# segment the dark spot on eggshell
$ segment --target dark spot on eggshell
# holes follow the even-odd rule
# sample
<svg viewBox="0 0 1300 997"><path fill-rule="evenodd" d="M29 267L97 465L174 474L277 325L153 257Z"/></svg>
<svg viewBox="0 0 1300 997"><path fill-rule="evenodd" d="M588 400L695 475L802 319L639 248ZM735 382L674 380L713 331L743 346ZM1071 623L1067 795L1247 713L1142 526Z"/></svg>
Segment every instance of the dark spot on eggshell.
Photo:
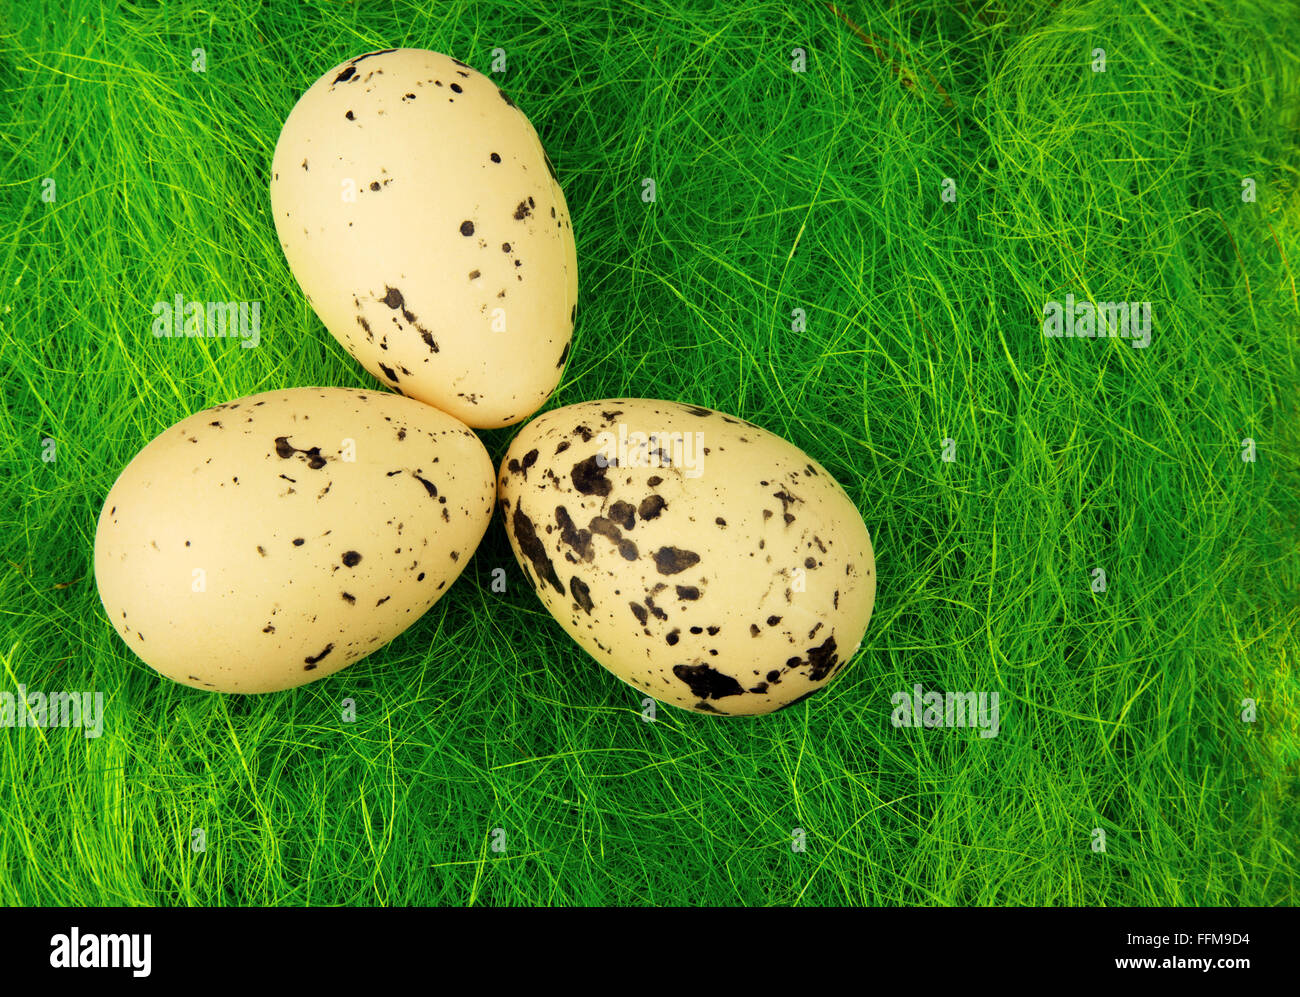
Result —
<svg viewBox="0 0 1300 997"><path fill-rule="evenodd" d="M549 583L559 594L563 594L564 588L558 577L532 522L523 512L521 507L517 505L513 513L512 524L517 545L520 551L529 559L539 580Z"/></svg>
<svg viewBox="0 0 1300 997"><path fill-rule="evenodd" d="M561 530L561 542L572 548L581 561L591 561L594 557L594 549L592 543L592 533L585 529L579 531L564 506L557 506L555 513L556 520Z"/></svg>
<svg viewBox="0 0 1300 997"><path fill-rule="evenodd" d="M700 589L695 586L687 586L677 585L675 589L678 599L690 601L698 600L700 597Z"/></svg>
<svg viewBox="0 0 1300 997"><path fill-rule="evenodd" d="M646 483L650 487L656 487L663 482L662 477L656 475L648 478Z"/></svg>
<svg viewBox="0 0 1300 997"><path fill-rule="evenodd" d="M589 586L578 577L573 576L570 581L570 593L575 601L589 616L594 606L590 593Z"/></svg>
<svg viewBox="0 0 1300 997"><path fill-rule="evenodd" d="M524 477L527 478L527 472L531 467L535 465L539 457L539 452L535 447L525 454L521 461L516 464L512 459L512 470L523 473Z"/></svg>
<svg viewBox="0 0 1300 997"><path fill-rule="evenodd" d="M517 106L502 89L498 88L498 92L503 101L510 107L517 107Z"/></svg>
<svg viewBox="0 0 1300 997"><path fill-rule="evenodd" d="M653 555L659 573L667 575L676 574L691 567L700 561L700 556L694 552L671 546L659 548Z"/></svg>
<svg viewBox="0 0 1300 997"><path fill-rule="evenodd" d="M680 630L675 628L666 635L665 639L667 644L674 647L679 641Z"/></svg>
<svg viewBox="0 0 1300 997"><path fill-rule="evenodd" d="M609 466L617 466L617 459L608 461L607 466L601 466L602 455L597 454L589 457L575 464L571 472L571 479L576 490L581 494L590 495L608 496L612 490L612 485L606 475Z"/></svg>
<svg viewBox="0 0 1300 997"><path fill-rule="evenodd" d="M812 667L808 677L813 681L820 681L826 678L834 669L838 662L836 639L831 635L822 645L807 650L808 662Z"/></svg>
<svg viewBox="0 0 1300 997"><path fill-rule="evenodd" d="M648 613L646 608L635 602L629 602L629 607L636 618L642 626L646 625L648 618Z"/></svg>
<svg viewBox="0 0 1300 997"><path fill-rule="evenodd" d="M356 73L356 70L354 66L350 65L337 75L333 81L334 84L347 81L353 77Z"/></svg>
<svg viewBox="0 0 1300 997"><path fill-rule="evenodd" d="M678 664L673 666L673 672L676 677L687 684L693 694L703 700L724 698L730 696L743 694L745 690L734 677L722 673L705 664L692 665Z"/></svg>
<svg viewBox="0 0 1300 997"><path fill-rule="evenodd" d="M496 152L490 153L490 158L493 163L501 163L501 157Z"/></svg>
<svg viewBox="0 0 1300 997"><path fill-rule="evenodd" d="M691 414L698 417L706 417L713 414L711 410L693 405L682 405L681 407L686 411Z"/></svg>
<svg viewBox="0 0 1300 997"><path fill-rule="evenodd" d="M413 474L416 480L420 482L424 487L428 495L432 498L437 498L438 494L436 486L431 482L417 474Z"/></svg>
<svg viewBox="0 0 1300 997"><path fill-rule="evenodd" d="M555 453L557 456L570 448L571 442L567 440L563 440L557 447Z"/></svg>
<svg viewBox="0 0 1300 997"><path fill-rule="evenodd" d="M342 599L352 606L356 601L356 597L347 592L342 592L341 595Z"/></svg>
<svg viewBox="0 0 1300 997"><path fill-rule="evenodd" d="M348 120L355 120L354 113L352 110L348 110L345 114L345 118Z"/></svg>
<svg viewBox="0 0 1300 997"><path fill-rule="evenodd" d="M620 500L611 505L609 511L609 518L620 525L624 529L632 529L635 524L636 511L631 504Z"/></svg>
<svg viewBox="0 0 1300 997"><path fill-rule="evenodd" d="M346 566L350 568L361 562L362 558L361 554L353 550L348 550L342 557L342 563Z"/></svg>
<svg viewBox="0 0 1300 997"><path fill-rule="evenodd" d="M557 368L562 368L569 354L571 343L566 342L560 358L556 365ZM563 446L568 447L568 442L566 441Z"/></svg>
<svg viewBox="0 0 1300 997"><path fill-rule="evenodd" d="M456 83L451 83L449 88L454 92L458 94L463 92L463 91L460 85Z"/></svg>
<svg viewBox="0 0 1300 997"><path fill-rule="evenodd" d="M295 448L289 442L287 437L277 437L274 442L275 450L278 456L284 459L289 459L296 453L304 456L310 469L317 470L326 466L326 458L321 455L319 446L308 449Z"/></svg>
<svg viewBox="0 0 1300 997"><path fill-rule="evenodd" d="M766 621L768 626L771 627L778 625L781 621L781 617L776 615L770 615Z"/></svg>
<svg viewBox="0 0 1300 997"><path fill-rule="evenodd" d="M303 670L314 670L319 662L327 656L334 648L334 644L330 643L318 654L314 656L309 656L305 658L306 666Z"/></svg>
<svg viewBox="0 0 1300 997"><path fill-rule="evenodd" d="M652 494L641 501L637 510L638 514L642 520L652 520L658 517L667 504L661 496Z"/></svg>
<svg viewBox="0 0 1300 997"><path fill-rule="evenodd" d="M399 379L392 368L380 362L378 365L388 379L398 384Z"/></svg>
<svg viewBox="0 0 1300 997"><path fill-rule="evenodd" d="M404 306L404 298L400 290L386 285L386 293L380 300L390 308L395 310Z"/></svg>
<svg viewBox="0 0 1300 997"><path fill-rule="evenodd" d="M610 518L598 516L592 519L589 525L592 533L606 537L618 547L621 556L626 560L632 561L637 559L639 555L637 547L632 541L623 539L620 530Z"/></svg>
<svg viewBox="0 0 1300 997"><path fill-rule="evenodd" d="M531 212L529 205L526 201L520 201L513 215L514 220L523 220L529 216Z"/></svg>
<svg viewBox="0 0 1300 997"><path fill-rule="evenodd" d="M473 235L475 230L473 222L469 220L465 220L460 225L459 230L462 236L469 237Z"/></svg>

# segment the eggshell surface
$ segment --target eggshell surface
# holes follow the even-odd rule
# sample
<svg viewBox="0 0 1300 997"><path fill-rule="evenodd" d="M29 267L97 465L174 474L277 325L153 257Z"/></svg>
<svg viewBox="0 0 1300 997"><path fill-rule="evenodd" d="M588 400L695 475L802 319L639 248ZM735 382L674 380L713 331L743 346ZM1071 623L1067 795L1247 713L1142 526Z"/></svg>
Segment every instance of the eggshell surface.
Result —
<svg viewBox="0 0 1300 997"><path fill-rule="evenodd" d="M182 684L220 692L262 693L287 689L330 675L373 652L404 631L437 601L458 576L486 531L495 494L492 462L474 433L454 418L420 403L381 391L338 388L296 388L253 395L207 409L177 423L144 447L121 473L105 499L95 538L95 576L104 610L127 645L153 669Z"/></svg>
<svg viewBox="0 0 1300 997"><path fill-rule="evenodd" d="M760 714L791 704L826 686L857 652L871 616L876 582L874 553L867 528L852 500L821 465L788 441L740 419L698 406L640 398L583 402L543 414L518 432L498 473L498 497L515 557L550 613L580 645L615 676L660 701L701 713Z"/></svg>
<svg viewBox="0 0 1300 997"><path fill-rule="evenodd" d="M444 410L472 427L495 428L522 420L542 405L558 383L568 352L577 303L577 258L570 218L563 192L532 124L495 81L448 56L415 48L366 53L331 69L302 95L283 126L273 157L270 198L278 236L293 274L328 331L386 387Z"/></svg>

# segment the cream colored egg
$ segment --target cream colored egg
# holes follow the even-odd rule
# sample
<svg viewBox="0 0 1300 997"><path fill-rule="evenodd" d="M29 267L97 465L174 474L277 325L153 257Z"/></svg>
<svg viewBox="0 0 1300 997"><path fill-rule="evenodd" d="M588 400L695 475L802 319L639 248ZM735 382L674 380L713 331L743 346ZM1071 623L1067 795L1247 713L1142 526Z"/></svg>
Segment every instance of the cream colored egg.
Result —
<svg viewBox="0 0 1300 997"><path fill-rule="evenodd" d="M666 401L620 399L580 403L546 413L522 428L510 447L498 477L498 496L514 553L548 610L579 644L617 677L658 700L703 713L766 714L825 687L856 654L871 616L877 579L870 535L855 505L823 466L789 442L742 420L708 409Z"/></svg>
<svg viewBox="0 0 1300 997"><path fill-rule="evenodd" d="M337 388L294 388L239 398L184 419L154 439L124 469L105 499L95 538L95 576L105 612L132 651L160 673L185 685L225 692L260 693L288 689L329 675L377 650L420 618L458 577L486 531L494 496L494 470L476 434L447 414L391 393Z"/></svg>
<svg viewBox="0 0 1300 997"><path fill-rule="evenodd" d="M564 195L532 124L495 82L451 57L418 48L365 53L328 71L297 101L281 131L272 161L271 203L278 236L294 275L326 328L384 385L450 413L472 427L499 427L522 420L541 406L557 385L567 355L578 300L576 249Z"/></svg>

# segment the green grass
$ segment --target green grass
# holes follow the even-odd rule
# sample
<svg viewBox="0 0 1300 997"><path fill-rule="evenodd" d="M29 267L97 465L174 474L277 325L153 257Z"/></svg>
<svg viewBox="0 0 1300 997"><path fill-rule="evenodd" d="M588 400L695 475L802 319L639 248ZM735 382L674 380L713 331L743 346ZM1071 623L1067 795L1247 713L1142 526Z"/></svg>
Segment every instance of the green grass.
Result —
<svg viewBox="0 0 1300 997"><path fill-rule="evenodd" d="M0 13L0 612L0 689L102 690L108 717L98 740L65 730L0 729L0 901L9 904L1295 904L1300 880L1298 307L1300 26L1286 2L867 4L694 2L524 4L38 3L10 0ZM786 437L823 462L856 501L876 543L880 591L860 656L830 690L776 716L732 722L665 709L643 723L638 695L586 658L546 613L515 565L499 520L450 594L399 639L347 671L290 693L250 699L207 694L163 681L129 652L102 614L90 568L96 518L108 488L135 451L178 418L249 392L304 384L376 385L317 322L287 268L268 212L268 168L280 125L298 95L329 66L366 50L403 45L444 50L486 71L498 45L509 59L500 83L534 121L565 188L577 237L581 286L574 350L553 404L624 395L671 398L728 410ZM262 301L262 345L152 338L150 305L173 297ZM1152 302L1152 344L1043 338L1042 306L1065 296ZM1001 733L893 728L890 696L913 687L1000 692ZM514 430L481 434L497 460ZM791 72L793 47L807 49L807 73ZM491 591L492 568L507 569L508 592ZM657 180L657 202L640 200L642 178ZM1241 201L1241 177L1257 181L1257 201Z"/></svg>

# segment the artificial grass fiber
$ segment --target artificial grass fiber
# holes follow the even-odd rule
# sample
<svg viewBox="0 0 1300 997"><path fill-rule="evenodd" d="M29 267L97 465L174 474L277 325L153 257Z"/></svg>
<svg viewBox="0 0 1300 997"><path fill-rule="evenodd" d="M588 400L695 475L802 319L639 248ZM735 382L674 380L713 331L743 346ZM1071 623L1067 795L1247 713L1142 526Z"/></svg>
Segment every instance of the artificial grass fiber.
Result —
<svg viewBox="0 0 1300 997"><path fill-rule="evenodd" d="M0 419L0 689L102 691L103 735L58 728L0 728L0 900L7 904L868 904L1223 905L1295 903L1299 835L1297 260L1300 22L1287 2L743 2L562 3L8 2L0 9ZM209 694L164 681L128 651L103 614L90 570L96 517L113 479L145 443L183 416L247 393L297 385L377 386L318 322L288 270L269 214L268 167L280 126L299 94L326 69L361 52L397 46L434 48L488 72L500 48L506 68L494 77L534 123L565 188L577 241L581 287L572 355L550 406L621 395L674 399L728 411L786 437L823 463L856 502L876 544L877 609L858 656L828 690L774 716L732 721L662 707L648 723L639 697L573 645L523 580L497 517L465 572L427 616L367 660L302 689L257 698ZM174 298L261 302L260 341L154 338L151 306ZM1044 307L1067 297L1090 302L1150 302L1150 342L1044 336ZM892 696L914 689L999 693L999 731L894 726ZM498 461L516 429L479 434Z"/></svg>

